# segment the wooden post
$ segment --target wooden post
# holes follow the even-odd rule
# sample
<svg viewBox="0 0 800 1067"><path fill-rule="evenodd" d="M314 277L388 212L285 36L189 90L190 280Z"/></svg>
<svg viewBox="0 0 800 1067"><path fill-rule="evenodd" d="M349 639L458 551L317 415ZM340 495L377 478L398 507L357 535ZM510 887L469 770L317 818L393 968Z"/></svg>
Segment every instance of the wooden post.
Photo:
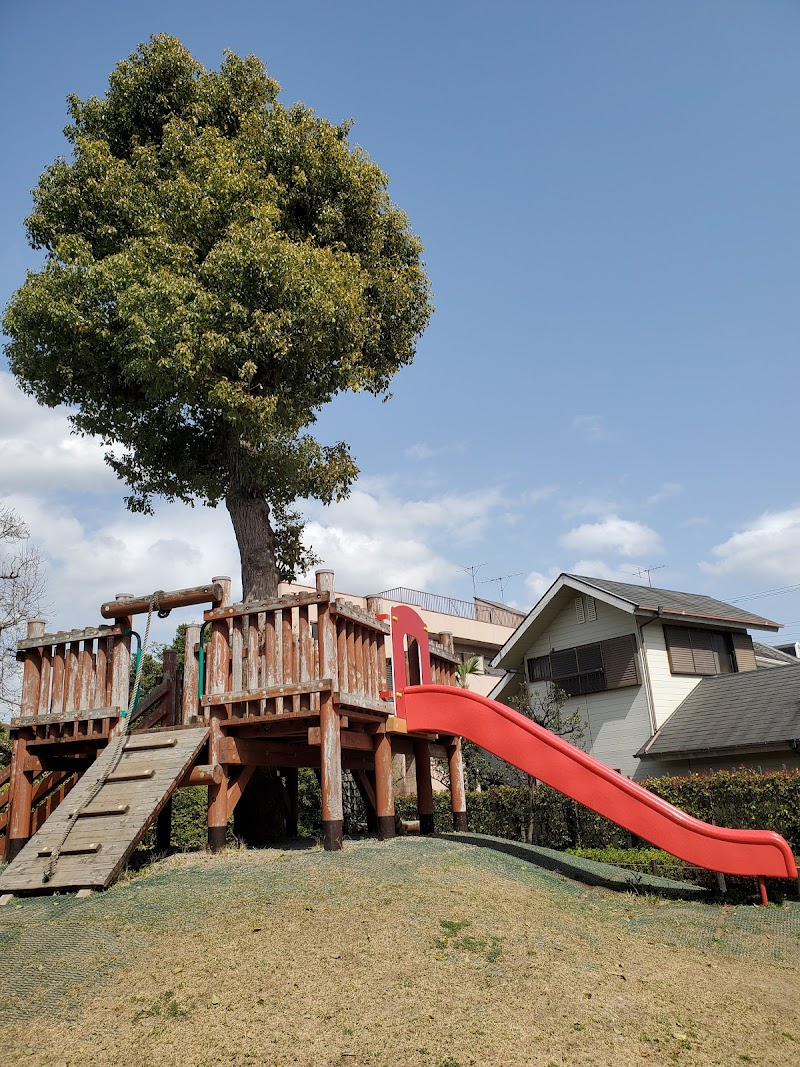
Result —
<svg viewBox="0 0 800 1067"><path fill-rule="evenodd" d="M14 739L9 784L9 802L6 858L10 862L26 844L31 835L34 772L25 769L28 756L28 739L18 736ZM40 649L27 649L24 660L20 712L20 716L37 716L39 701L42 657ZM30 620L27 624L27 635L28 639L43 636L46 623L42 620Z"/></svg>
<svg viewBox="0 0 800 1067"><path fill-rule="evenodd" d="M299 771L295 766L281 769L289 801L289 806L286 818L286 834L288 838L296 838L298 833L299 795Z"/></svg>
<svg viewBox="0 0 800 1067"><path fill-rule="evenodd" d="M228 679L229 651L229 624L227 619L212 621L206 673L206 691L210 694L226 693ZM227 767L223 765L220 781L210 783L208 789L207 830L208 847L212 851L217 851L225 847L228 819L228 807L227 798L229 782ZM219 721L227 717L227 709L223 704L210 707L209 762L212 767L220 764L220 753L223 736ZM230 602L231 581L229 577L214 577L213 581L223 586L223 597L218 607L226 607Z"/></svg>
<svg viewBox="0 0 800 1067"><path fill-rule="evenodd" d="M395 810L393 786L392 755L390 736L386 733L376 734L374 753L376 809L378 837L382 840L386 840L395 836Z"/></svg>
<svg viewBox="0 0 800 1067"><path fill-rule="evenodd" d="M466 798L461 750L461 739L457 738L452 745L448 746L448 750L451 790L451 799L453 822L453 827L456 832L465 832L467 828L467 821Z"/></svg>
<svg viewBox="0 0 800 1067"><path fill-rule="evenodd" d="M320 757L323 845L326 850L337 850L342 847L343 827L342 775L341 754L340 720L333 698L333 692L329 691L321 694L320 705L320 724L321 734ZM332 679L334 692L338 688L336 631L330 602L318 606L318 636L321 677ZM317 592L334 595L334 572L329 570L320 570L315 573Z"/></svg>
<svg viewBox="0 0 800 1067"><path fill-rule="evenodd" d="M164 649L162 656L162 677L164 681L169 680L170 688L164 699L163 717L161 721L163 726L176 726L179 722L179 696L178 687L179 683L178 670L178 652L173 649Z"/></svg>
<svg viewBox="0 0 800 1067"><path fill-rule="evenodd" d="M449 652L454 653L453 636L452 632L442 631L439 635L439 643Z"/></svg>
<svg viewBox="0 0 800 1067"><path fill-rule="evenodd" d="M183 724L187 725L199 717L200 711L198 692L199 678L199 652L200 626L195 623L187 625L185 636L185 645L183 674L181 720ZM194 652L197 645L198 651Z"/></svg>
<svg viewBox="0 0 800 1067"><path fill-rule="evenodd" d="M413 743L416 774L417 792L417 804L421 834L434 834L434 811L429 743L424 740L415 739Z"/></svg>

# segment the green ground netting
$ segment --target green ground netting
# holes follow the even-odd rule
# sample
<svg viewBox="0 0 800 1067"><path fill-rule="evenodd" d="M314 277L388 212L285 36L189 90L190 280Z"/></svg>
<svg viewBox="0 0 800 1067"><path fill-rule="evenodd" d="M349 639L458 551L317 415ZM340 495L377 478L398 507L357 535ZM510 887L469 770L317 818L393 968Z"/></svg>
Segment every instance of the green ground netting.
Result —
<svg viewBox="0 0 800 1067"><path fill-rule="evenodd" d="M219 921L233 908L251 909L261 914L268 903L334 901L357 880L360 892L413 907L416 872L420 862L433 863L443 887L457 886L467 867L526 884L532 892L558 897L573 907L579 931L581 911L590 910L593 918L665 946L679 945L707 952L793 963L800 961L800 904L793 902L774 907L705 905L695 902L660 901L591 888L508 854L447 839L405 838L385 843L374 841L347 842L342 853L326 853L317 848L230 852L212 858L201 854L179 865L160 863L105 893L79 899L72 895L15 899L0 910L0 956L5 994L0 1005L0 1024L30 1019L39 1012L55 1010L69 1019L78 988L88 982L95 988L146 949L148 940L161 928L201 929L212 915Z"/></svg>

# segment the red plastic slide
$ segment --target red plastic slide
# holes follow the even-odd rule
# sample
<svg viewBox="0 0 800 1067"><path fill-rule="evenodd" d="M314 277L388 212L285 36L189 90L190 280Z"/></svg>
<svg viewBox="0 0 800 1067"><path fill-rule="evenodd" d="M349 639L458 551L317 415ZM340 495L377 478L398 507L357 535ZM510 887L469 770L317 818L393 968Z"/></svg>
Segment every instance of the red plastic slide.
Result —
<svg viewBox="0 0 800 1067"><path fill-rule="evenodd" d="M773 831L728 829L707 824L690 816L611 769L593 757L502 704L453 687L425 684L403 688L397 695L397 713L407 721L409 731L434 732L461 735L518 768L673 855L695 865L733 875L798 878L797 868L789 844ZM426 673L423 657L423 682ZM395 653L397 663L401 647Z"/></svg>

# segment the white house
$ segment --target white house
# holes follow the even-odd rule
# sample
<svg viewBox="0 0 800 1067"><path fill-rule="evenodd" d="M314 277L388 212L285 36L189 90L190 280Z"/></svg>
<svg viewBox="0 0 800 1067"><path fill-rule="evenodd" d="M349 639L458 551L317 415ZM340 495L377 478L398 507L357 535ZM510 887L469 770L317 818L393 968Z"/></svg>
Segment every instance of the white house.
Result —
<svg viewBox="0 0 800 1067"><path fill-rule="evenodd" d="M748 629L777 631L781 625L711 597L562 573L518 627L494 659L493 665L508 672L492 690L490 696L507 704L523 682L529 695L555 684L566 694L565 715L579 710L586 726L582 747L613 768L632 778L741 764L744 756L766 766L797 765L800 733L800 672L795 675L790 657L771 657L764 645L759 647L759 662ZM755 672L760 676L744 684L744 676Z"/></svg>

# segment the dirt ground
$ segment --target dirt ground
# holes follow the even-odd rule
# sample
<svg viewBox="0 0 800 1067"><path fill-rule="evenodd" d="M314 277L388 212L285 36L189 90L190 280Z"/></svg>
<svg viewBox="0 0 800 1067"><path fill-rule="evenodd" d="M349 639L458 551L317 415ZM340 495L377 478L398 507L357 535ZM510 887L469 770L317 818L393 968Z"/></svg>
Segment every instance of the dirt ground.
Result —
<svg viewBox="0 0 800 1067"><path fill-rule="evenodd" d="M787 1067L800 1062L800 944L777 913L799 908L732 909L622 895L576 885L511 858L450 842L407 839L392 843L348 843L343 853L261 851L172 858L93 901L81 928L113 929L117 942L98 947L98 979L78 983L27 1021L9 1021L3 1028L5 1061L40 1067L193 1067L201 1065L348 1065L352 1067L506 1065L726 1065L746 1063ZM48 983L47 938L26 950L41 985L30 996L45 995ZM10 919L25 924L27 900ZM5 972L5 986L14 987L14 972Z"/></svg>

